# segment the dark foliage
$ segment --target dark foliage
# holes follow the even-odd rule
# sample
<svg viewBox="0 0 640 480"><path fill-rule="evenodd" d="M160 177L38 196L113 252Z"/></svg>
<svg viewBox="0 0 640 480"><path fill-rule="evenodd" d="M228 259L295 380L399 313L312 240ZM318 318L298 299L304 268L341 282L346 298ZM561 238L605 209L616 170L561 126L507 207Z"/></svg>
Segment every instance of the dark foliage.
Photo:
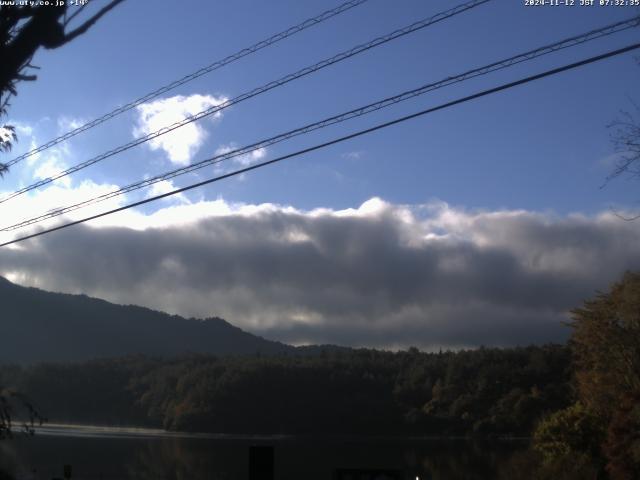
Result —
<svg viewBox="0 0 640 480"><path fill-rule="evenodd" d="M604 445L604 452L608 460L607 469L612 479L631 480L640 478L640 392L626 394L622 400L619 407L614 414L608 427L607 439Z"/></svg>
<svg viewBox="0 0 640 480"><path fill-rule="evenodd" d="M23 394L12 389L0 389L0 439L11 437L13 434L13 429L16 417L18 417L21 428L23 432L33 435L35 431L35 424L42 425L46 419L42 417L29 399Z"/></svg>
<svg viewBox="0 0 640 480"><path fill-rule="evenodd" d="M614 169L609 178L610 179L626 174L637 178L640 174L640 105L632 101L631 102L633 110L625 110L620 112L619 118L609 125L611 132L611 140L619 156Z"/></svg>
<svg viewBox="0 0 640 480"><path fill-rule="evenodd" d="M598 294L594 299L587 300L582 307L573 311L573 332L569 343L573 358L572 368L576 386L578 403L567 409L553 413L541 422L536 432L534 445L544 456L547 464L563 464L573 473L586 464L599 473L597 477L621 480L640 478L640 273L627 272L620 282L615 283L608 292Z"/></svg>
<svg viewBox="0 0 640 480"><path fill-rule="evenodd" d="M85 33L103 16L125 0L111 0L93 15L72 29L71 24L82 12L85 6L76 7L74 12L69 14L69 1L58 6L46 5L42 2L15 2L15 5L0 4L0 118L7 114L10 97L17 95L17 84L21 81L33 81L38 78L33 72L39 68L31 64L32 59L39 48L54 49L61 47ZM0 152L10 150L13 142L17 140L14 127L10 125L0 125ZM6 165L0 163L0 177L7 171Z"/></svg>
<svg viewBox="0 0 640 480"><path fill-rule="evenodd" d="M167 360L144 357L131 357L76 364L46 364L0 368L0 382L17 387L40 405L46 405L46 413L52 421L154 426L174 430L234 433L357 434L408 434L438 436L489 435L527 436L542 414L566 407L571 401L569 384L569 352L564 346L547 346L510 349L485 349L435 354L421 353L416 350L395 353L372 350L330 351L318 356L303 355L223 357L196 355Z"/></svg>
<svg viewBox="0 0 640 480"><path fill-rule="evenodd" d="M8 97L16 94L16 83L20 81L32 81L37 78L30 70L34 68L30 63L37 50L42 47L49 49L59 48L85 33L104 15L124 0L112 0L92 16L73 29L68 28L74 18L81 12L84 7L77 8L73 14L68 15L70 1L58 6L48 5L15 5L0 5L0 56L3 60L0 70L0 106L4 109L7 105Z"/></svg>

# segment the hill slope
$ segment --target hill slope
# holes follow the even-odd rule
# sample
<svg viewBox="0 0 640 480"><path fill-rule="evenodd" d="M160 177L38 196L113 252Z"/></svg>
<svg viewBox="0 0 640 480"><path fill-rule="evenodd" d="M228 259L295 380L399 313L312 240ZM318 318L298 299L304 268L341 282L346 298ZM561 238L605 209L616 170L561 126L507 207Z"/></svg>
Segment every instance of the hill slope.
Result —
<svg viewBox="0 0 640 480"><path fill-rule="evenodd" d="M18 286L0 276L0 362L28 363L46 361L81 361L95 358L137 354L170 356L187 352L221 354L270 354L296 351L294 347L272 341L247 333L219 318L200 319L187 319L141 307L116 305L106 301L85 296L53 293L37 289Z"/></svg>

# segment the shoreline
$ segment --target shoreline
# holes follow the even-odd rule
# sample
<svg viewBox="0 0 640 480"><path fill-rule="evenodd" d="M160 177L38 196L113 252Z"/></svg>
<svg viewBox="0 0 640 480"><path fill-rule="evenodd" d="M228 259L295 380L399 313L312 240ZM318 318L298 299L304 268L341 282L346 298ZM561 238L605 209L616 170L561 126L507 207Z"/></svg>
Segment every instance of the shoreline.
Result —
<svg viewBox="0 0 640 480"><path fill-rule="evenodd" d="M326 441L391 442L414 442L419 441L432 442L436 441L445 442L457 442L461 441L470 442L529 442L531 437L501 436L465 436L409 435L377 435L355 434L248 434L226 433L177 432L145 427L121 427L62 423L54 422L35 427L35 435L52 436L96 438L158 438L193 439L248 442L286 442L290 441L303 442Z"/></svg>

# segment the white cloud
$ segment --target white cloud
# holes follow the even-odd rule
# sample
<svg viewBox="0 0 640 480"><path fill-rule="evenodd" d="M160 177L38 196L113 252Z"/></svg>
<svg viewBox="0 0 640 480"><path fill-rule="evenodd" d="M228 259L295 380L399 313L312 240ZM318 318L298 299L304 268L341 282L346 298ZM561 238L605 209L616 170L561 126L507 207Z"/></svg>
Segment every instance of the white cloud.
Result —
<svg viewBox="0 0 640 480"><path fill-rule="evenodd" d="M33 180L43 180L57 175L67 169L68 165L66 160L70 158L71 154L68 142L64 142L46 150L33 158L29 165L33 168L32 174ZM53 184L58 184L68 188L71 187L71 177L67 175L54 180ZM32 138L32 144L34 139Z"/></svg>
<svg viewBox="0 0 640 480"><path fill-rule="evenodd" d="M222 199L167 206L151 213L131 210L21 244L21 249L0 249L0 272L9 273L22 283L60 291L87 293L121 303L134 303L189 316L220 316L244 328L287 342L332 342L352 345L444 347L466 345L509 345L562 340L566 335L567 312L618 278L627 269L640 269L640 222L623 222L611 214L557 216L521 210L479 211L453 207L440 201L422 205L394 205L374 197L357 208L338 210L326 208L309 211L271 204L252 205L227 203Z"/></svg>
<svg viewBox="0 0 640 480"><path fill-rule="evenodd" d="M209 108L219 105L227 101L228 98L194 94L189 96L176 96L162 99L140 105L136 108L138 115L137 123L133 131L134 137L141 137L164 128ZM172 163L179 165L188 165L193 157L203 144L208 134L201 121L190 123L170 132L153 139L146 143L153 150L161 150L165 152ZM221 118L221 112L217 112L212 118Z"/></svg>
<svg viewBox="0 0 640 480"><path fill-rule="evenodd" d="M36 139L34 126L19 121L11 120L9 123L15 127L18 139L15 146L20 146L25 144L25 136L28 141L29 147L24 151L29 151L38 147L37 139ZM26 161L28 166L30 167L37 162L41 154L37 153L28 157Z"/></svg>
<svg viewBox="0 0 640 480"><path fill-rule="evenodd" d="M26 160L27 172L35 179L43 179L58 173L68 167L68 161L71 156L70 142L66 141L55 146L29 156ZM33 150L40 146L36 133L37 127L40 121L33 125L18 121L11 121L11 124L15 126L18 138L17 146L23 146L28 143L28 147L21 150L25 152ZM70 129L68 127L80 121L63 116L58 119L58 133L64 133ZM60 179L59 182L69 185L69 179ZM42 161L43 165L34 170L34 166Z"/></svg>
<svg viewBox="0 0 640 480"><path fill-rule="evenodd" d="M51 158L46 161L41 163L34 171L33 176L36 179L44 179L52 177L60 173L66 169L65 165L58 162L58 160L54 158ZM68 187L71 183L69 176L64 176L54 181L64 185Z"/></svg>
<svg viewBox="0 0 640 480"><path fill-rule="evenodd" d="M265 146L244 154L235 156L227 160L226 159L215 167L216 171L224 171L223 165L231 162L242 167L246 167L258 162L266 156L267 150ZM216 156L223 155L232 151L236 150L241 147L232 142L228 144L222 145L216 149L215 154Z"/></svg>
<svg viewBox="0 0 640 480"><path fill-rule="evenodd" d="M146 194L147 199L148 198L169 193L179 188L174 185L172 181L168 180L164 180L155 183L151 185ZM182 193L178 193L167 197L161 200L188 204L192 202Z"/></svg>
<svg viewBox="0 0 640 480"><path fill-rule="evenodd" d="M32 136L33 134L33 127L25 123L12 121L9 123L14 126L16 130L19 135L25 135Z"/></svg>
<svg viewBox="0 0 640 480"><path fill-rule="evenodd" d="M249 166L262 160L266 155L266 148L261 148L251 152L247 154L236 157L234 159L235 162L243 166Z"/></svg>
<svg viewBox="0 0 640 480"><path fill-rule="evenodd" d="M64 221L76 220L121 206L126 200L125 196L116 197L40 223L35 227L3 232L2 229L31 218L111 192L119 188L115 185L109 184L98 184L90 180L85 180L73 186L66 176L67 180L54 182L41 188L30 191L9 200L3 210L2 221L0 225L0 241L4 242L33 232L35 228L48 228ZM46 162L38 169L40 174L43 178L55 170L46 170L51 166ZM13 192L4 191L0 193L1 199Z"/></svg>
<svg viewBox="0 0 640 480"><path fill-rule="evenodd" d="M59 134L63 134L76 129L84 125L87 121L81 118L76 118L63 115L58 118L58 126Z"/></svg>

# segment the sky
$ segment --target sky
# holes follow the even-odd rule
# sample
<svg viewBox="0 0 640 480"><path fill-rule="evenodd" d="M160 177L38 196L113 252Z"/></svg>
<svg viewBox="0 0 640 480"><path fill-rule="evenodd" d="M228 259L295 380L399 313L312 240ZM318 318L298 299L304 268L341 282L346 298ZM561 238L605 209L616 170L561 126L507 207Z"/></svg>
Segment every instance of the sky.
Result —
<svg viewBox="0 0 640 480"><path fill-rule="evenodd" d="M625 177L605 182L621 155L612 142L610 125L639 99L640 62L630 53L451 108L242 175L0 250L0 274L17 283L56 291L85 294L199 318L219 316L248 331L293 344L324 343L397 349L412 346L428 349L520 345L565 340L570 310L640 265L640 221L628 222L618 217L640 210L639 180ZM228 108L50 184L0 204L2 222L7 225L301 126L510 56L640 14L634 7L532 6L519 1L495 0ZM332 1L290 1L182 2L130 0L117 7L80 38L58 50L41 50L31 62L39 67L37 82L21 82L5 122L16 126L19 141L3 162L177 79L340 4ZM19 163L0 181L1 197L62 170L305 67L457 5L451 1L373 0L162 95L104 124ZM0 235L2 241L122 205L264 161L507 82L639 41L636 28L430 93L395 106L154 185L41 224ZM91 1L87 14L101 4Z"/></svg>

